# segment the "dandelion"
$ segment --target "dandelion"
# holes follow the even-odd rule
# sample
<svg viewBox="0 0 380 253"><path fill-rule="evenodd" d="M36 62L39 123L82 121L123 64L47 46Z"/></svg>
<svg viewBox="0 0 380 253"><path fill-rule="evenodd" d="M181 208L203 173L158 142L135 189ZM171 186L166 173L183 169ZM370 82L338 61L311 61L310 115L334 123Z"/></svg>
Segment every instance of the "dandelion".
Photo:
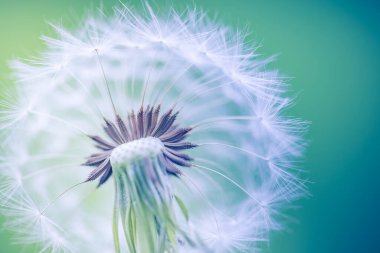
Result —
<svg viewBox="0 0 380 253"><path fill-rule="evenodd" d="M304 148L303 134L306 127L305 122L284 115L283 111L294 101L286 97L287 85L276 71L267 71L266 64L272 59L260 59L255 46L247 46L245 35L216 24L202 12L191 10L181 13L171 10L165 14L157 14L147 5L142 15L127 6L116 8L113 17L102 15L88 18L73 32L54 24L56 38L44 37L47 48L37 59L12 62L17 85L2 88L0 124L2 143L0 198L0 211L7 219L5 226L15 234L15 241L30 246L38 252L117 252L145 253L158 252L258 252L268 240L270 232L283 229L281 211L286 205L305 194L305 181L301 179L297 164Z"/></svg>

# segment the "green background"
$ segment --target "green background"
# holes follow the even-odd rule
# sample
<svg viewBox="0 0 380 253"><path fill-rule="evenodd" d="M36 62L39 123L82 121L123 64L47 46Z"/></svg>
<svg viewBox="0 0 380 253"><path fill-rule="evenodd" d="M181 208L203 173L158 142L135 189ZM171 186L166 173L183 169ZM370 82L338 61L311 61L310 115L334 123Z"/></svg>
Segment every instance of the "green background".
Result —
<svg viewBox="0 0 380 253"><path fill-rule="evenodd" d="M313 122L309 134L310 146L307 151L305 167L312 182L310 186L311 197L298 203L299 208L289 212L297 220L288 225L289 230L273 236L267 252L275 253L350 252L379 252L380 247L379 196L380 156L379 111L380 87L380 6L376 2L364 1L263 1L246 0L234 1L220 0L216 1L200 0L194 2L212 15L217 14L222 22L238 27L249 26L251 33L250 38L260 42L263 46L259 51L265 55L280 53L277 62L271 65L287 76L295 77L291 82L295 91L301 91L297 105L291 113ZM39 38L43 34L52 34L47 21L65 22L71 25L89 9L93 9L99 5L99 1L62 0L58 1L41 0L27 1L0 0L0 78L5 81L9 72L6 62L14 57L31 57L44 48ZM0 252L20 252L19 246L9 245L10 235L0 230ZM117 2L104 0L103 4L108 9ZM173 1L175 5L184 5L184 1ZM164 6L161 2L155 6Z"/></svg>

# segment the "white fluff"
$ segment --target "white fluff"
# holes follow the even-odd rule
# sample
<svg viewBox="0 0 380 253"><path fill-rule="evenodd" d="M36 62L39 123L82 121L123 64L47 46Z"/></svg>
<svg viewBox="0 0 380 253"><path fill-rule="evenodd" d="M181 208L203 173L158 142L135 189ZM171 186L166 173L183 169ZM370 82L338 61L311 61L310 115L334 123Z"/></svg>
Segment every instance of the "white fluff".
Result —
<svg viewBox="0 0 380 253"><path fill-rule="evenodd" d="M95 190L95 185L90 183L77 186L52 202L64 190L84 180L89 172L89 168L79 165L95 150L92 141L83 134L102 134L102 116L112 118L112 107L107 92L102 67L116 108L124 118L131 109L139 109L146 85L144 104L161 104L164 110L176 104L181 110L177 121L184 126L196 126L189 139L200 146L189 152L195 159L193 167L184 169L182 178L172 180L175 192L181 197L189 208L191 234L197 235L215 252L259 252L262 241L267 241L271 231L281 229L280 211L284 205L303 195L305 191L304 181L300 180L295 163L301 157L305 143L302 137L306 127L303 121L283 116L283 112L292 101L284 95L287 87L275 71L267 71L265 65L269 60L257 57L256 48L245 44L244 36L208 19L204 13L191 10L181 14L171 10L165 15L156 15L148 5L141 16L133 10L123 6L110 18L89 17L72 32L55 25L56 38L44 37L47 48L37 60L12 62L17 84L3 94L0 103L0 128L2 139L0 194L1 213L7 217L6 227L14 232L16 241L25 244L36 244L40 252L113 252L112 227L113 184L109 183ZM186 249L182 252L191 252L196 249Z"/></svg>

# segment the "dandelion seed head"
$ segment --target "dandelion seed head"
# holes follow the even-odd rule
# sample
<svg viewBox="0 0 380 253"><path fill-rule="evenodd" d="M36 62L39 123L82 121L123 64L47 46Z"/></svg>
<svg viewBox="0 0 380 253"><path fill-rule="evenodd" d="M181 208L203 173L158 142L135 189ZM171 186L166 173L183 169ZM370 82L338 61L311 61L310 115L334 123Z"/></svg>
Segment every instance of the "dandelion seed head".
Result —
<svg viewBox="0 0 380 253"><path fill-rule="evenodd" d="M259 45L247 45L244 32L236 32L208 18L205 13L193 10L177 12L171 8L166 14L158 14L148 5L142 13L126 6L116 8L113 16L107 17L102 13L88 17L74 31L52 24L57 36L42 38L48 48L38 57L31 60L16 60L11 63L14 73L15 85L5 89L0 99L0 124L2 157L0 161L0 211L8 219L4 225L14 233L16 242L32 245L41 252L227 252L259 252L272 232L284 228L282 210L306 193L306 182L297 166L305 148L304 134L308 125L304 121L285 115L284 111L295 102L285 94L288 86L276 71L268 71L265 65L275 58L262 59L257 52Z"/></svg>

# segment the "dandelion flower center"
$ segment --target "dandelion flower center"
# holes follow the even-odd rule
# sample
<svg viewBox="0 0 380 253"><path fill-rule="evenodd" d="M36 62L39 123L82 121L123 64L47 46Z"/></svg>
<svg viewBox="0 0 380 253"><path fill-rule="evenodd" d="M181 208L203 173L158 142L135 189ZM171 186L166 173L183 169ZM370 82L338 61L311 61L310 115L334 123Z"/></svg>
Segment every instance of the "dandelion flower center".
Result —
<svg viewBox="0 0 380 253"><path fill-rule="evenodd" d="M112 167L116 168L125 164L133 163L133 162L151 158L158 156L162 152L163 146L162 142L158 138L150 137L146 137L123 144L115 148L112 152L110 156L110 161Z"/></svg>
<svg viewBox="0 0 380 253"><path fill-rule="evenodd" d="M100 152L95 153L90 156L84 164L85 165L96 167L88 176L87 181L91 181L100 177L99 186L106 182L113 173L113 166L125 162L129 162L147 157L152 155L162 153L159 158L167 173L177 176L181 173L178 166L187 167L191 167L191 162L192 158L182 151L195 147L197 145L184 141L187 137L192 128L182 128L175 124L178 112L173 112L173 108L160 116L160 106L147 106L145 109L142 105L139 111L136 115L133 110L125 121L117 114L115 122L105 119L105 125L103 128L109 140L104 139L99 136L89 136L95 143Z"/></svg>

